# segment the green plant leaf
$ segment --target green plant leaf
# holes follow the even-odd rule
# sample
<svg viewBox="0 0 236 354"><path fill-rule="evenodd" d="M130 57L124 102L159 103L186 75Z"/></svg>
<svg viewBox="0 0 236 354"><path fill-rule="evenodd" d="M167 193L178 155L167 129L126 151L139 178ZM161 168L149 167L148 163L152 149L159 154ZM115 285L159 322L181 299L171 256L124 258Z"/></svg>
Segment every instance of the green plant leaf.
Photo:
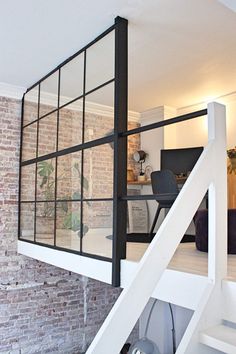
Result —
<svg viewBox="0 0 236 354"><path fill-rule="evenodd" d="M54 165L53 167L52 162L44 161L42 161L38 163L38 173L41 177L45 176L49 177L54 170Z"/></svg>
<svg viewBox="0 0 236 354"><path fill-rule="evenodd" d="M67 213L68 211L68 202L66 201L61 201L61 204L60 202L62 210Z"/></svg>
<svg viewBox="0 0 236 354"><path fill-rule="evenodd" d="M89 230L88 226L84 224L83 225L83 235L85 235Z"/></svg>
<svg viewBox="0 0 236 354"><path fill-rule="evenodd" d="M79 169L79 163L75 162L77 163L74 163L74 168L79 172L80 172Z"/></svg>
<svg viewBox="0 0 236 354"><path fill-rule="evenodd" d="M88 190L89 186L89 185L88 181L86 177L83 177L83 185L86 190Z"/></svg>
<svg viewBox="0 0 236 354"><path fill-rule="evenodd" d="M77 191L75 191L72 196L72 200L79 199L81 198L81 194Z"/></svg>
<svg viewBox="0 0 236 354"><path fill-rule="evenodd" d="M46 184L48 179L47 176L43 176L40 186L40 188L44 188L42 187Z"/></svg>
<svg viewBox="0 0 236 354"><path fill-rule="evenodd" d="M71 211L73 212L69 212L64 219L64 220L63 224L65 228L70 229L74 231L76 231L80 230L80 213L77 211Z"/></svg>

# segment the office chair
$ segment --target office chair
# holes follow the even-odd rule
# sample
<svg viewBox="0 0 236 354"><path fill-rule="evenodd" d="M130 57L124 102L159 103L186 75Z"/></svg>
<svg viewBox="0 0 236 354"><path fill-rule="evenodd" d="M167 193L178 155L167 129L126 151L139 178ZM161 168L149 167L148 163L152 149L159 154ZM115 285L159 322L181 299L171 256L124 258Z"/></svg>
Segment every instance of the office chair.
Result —
<svg viewBox="0 0 236 354"><path fill-rule="evenodd" d="M166 208L166 209L170 209L175 200L178 195L179 191L177 183L176 178L173 172L169 170L161 170L159 171L155 171L151 173L151 181L153 193L156 197L156 200L159 204L153 221L151 229L149 234L151 239L152 239L152 235L160 213L161 209Z"/></svg>

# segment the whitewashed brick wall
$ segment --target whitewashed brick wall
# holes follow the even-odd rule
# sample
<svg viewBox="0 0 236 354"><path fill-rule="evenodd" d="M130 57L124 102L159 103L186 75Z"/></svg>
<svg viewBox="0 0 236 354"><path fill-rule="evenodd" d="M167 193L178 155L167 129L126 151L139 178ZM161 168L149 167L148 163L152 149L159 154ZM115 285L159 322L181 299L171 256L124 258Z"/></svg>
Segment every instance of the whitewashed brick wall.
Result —
<svg viewBox="0 0 236 354"><path fill-rule="evenodd" d="M37 261L17 254L18 188L18 183L20 128L20 101L0 97L0 353L20 354L29 353L84 353L107 314L119 295L121 290L110 286ZM137 327L133 334L134 338L137 334Z"/></svg>

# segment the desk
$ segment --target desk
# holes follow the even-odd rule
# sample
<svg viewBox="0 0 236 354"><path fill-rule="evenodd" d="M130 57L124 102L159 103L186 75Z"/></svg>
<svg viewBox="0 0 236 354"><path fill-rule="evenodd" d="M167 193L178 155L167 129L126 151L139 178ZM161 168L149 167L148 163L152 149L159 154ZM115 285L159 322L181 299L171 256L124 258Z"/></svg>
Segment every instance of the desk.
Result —
<svg viewBox="0 0 236 354"><path fill-rule="evenodd" d="M141 185L139 186L147 185L151 185L151 180L141 181L136 180L134 181L127 181L127 185ZM188 177L176 177L177 184L184 184L186 182L187 178Z"/></svg>
<svg viewBox="0 0 236 354"><path fill-rule="evenodd" d="M176 177L177 184L184 184L186 181L188 177Z"/></svg>
<svg viewBox="0 0 236 354"><path fill-rule="evenodd" d="M139 181L135 180L136 181L127 181L127 184L130 185L141 185L139 186L146 185L151 185L151 181L150 180L146 181L141 181L143 182Z"/></svg>

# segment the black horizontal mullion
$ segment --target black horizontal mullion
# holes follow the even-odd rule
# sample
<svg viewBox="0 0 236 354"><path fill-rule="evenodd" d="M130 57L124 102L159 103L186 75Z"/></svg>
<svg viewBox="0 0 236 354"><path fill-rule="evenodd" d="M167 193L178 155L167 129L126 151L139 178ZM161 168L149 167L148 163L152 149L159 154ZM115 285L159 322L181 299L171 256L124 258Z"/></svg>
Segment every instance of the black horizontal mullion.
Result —
<svg viewBox="0 0 236 354"><path fill-rule="evenodd" d="M23 126L23 129L26 128L31 125L37 122L38 121L38 117L37 119L30 122ZM50 113L49 112L49 114L50 114Z"/></svg>
<svg viewBox="0 0 236 354"><path fill-rule="evenodd" d="M94 140L81 144L61 150L57 152L55 152L32 159L21 162L21 166L25 166L38 162L43 161L54 158L60 156L66 155L71 153L87 149L105 144L110 143L114 141L114 135L110 135L105 137Z"/></svg>
<svg viewBox="0 0 236 354"><path fill-rule="evenodd" d="M105 201L103 202L109 201L113 201L113 198L83 198L83 201L88 202L100 202ZM57 204L58 203L67 202L81 202L81 198L77 198L75 199L56 199ZM55 200L53 199L47 200L43 199L41 200L37 200L36 204L37 203L51 202L55 202ZM21 203L30 204L35 202L35 200L22 200Z"/></svg>
<svg viewBox="0 0 236 354"><path fill-rule="evenodd" d="M122 200L129 201L149 200L157 200L157 199L161 201L163 198L163 201L167 199L167 195L168 196L171 198L175 198L177 196L176 193L164 193L166 194L162 194L154 195L156 194L148 195L130 195L122 196L120 199Z"/></svg>
<svg viewBox="0 0 236 354"><path fill-rule="evenodd" d="M119 132L119 137L126 137L132 135L141 133L147 131L163 127L169 125L183 122L189 120L197 118L202 116L207 115L207 109L202 109L204 110L201 110L186 114L175 117L158 122L150 124L136 128L120 133ZM115 80L113 78L105 83L91 90L84 95L79 96L71 101L65 104L59 108L60 109L65 107L70 104L80 99L109 84ZM51 114L57 111L59 109L55 109L36 120L33 121L25 125L23 128L25 128L33 124Z"/></svg>
<svg viewBox="0 0 236 354"><path fill-rule="evenodd" d="M89 95L102 88L114 82L116 80L113 78L96 87L92 89L84 94L78 96L70 101L69 101L62 105L58 108L56 108L49 112L41 116L37 119L24 125L23 128L25 128L37 122L37 121L42 119L56 112L61 109L62 109L75 102L83 98L88 95Z"/></svg>
<svg viewBox="0 0 236 354"><path fill-rule="evenodd" d="M86 92L84 95L85 96L89 95L102 88L114 82L115 80L115 78L113 78L107 81L102 84L101 84L98 86Z"/></svg>
<svg viewBox="0 0 236 354"><path fill-rule="evenodd" d="M83 94L81 95L80 95L69 101L65 103L59 107L59 110L64 108L69 105L77 101L77 100L81 100L84 96L84 94Z"/></svg>
<svg viewBox="0 0 236 354"><path fill-rule="evenodd" d="M40 115L38 120L40 120L54 113L58 112L58 108L54 108L54 109L41 116Z"/></svg>
<svg viewBox="0 0 236 354"><path fill-rule="evenodd" d="M22 129L26 128L31 125L50 115L57 112L58 110L58 108L53 109L52 111L50 111L42 116L41 116L37 119L29 123L22 127L24 128Z"/></svg>
<svg viewBox="0 0 236 354"><path fill-rule="evenodd" d="M126 137L132 135L141 133L147 131L162 127L169 125L178 123L196 118L206 115L207 115L207 109L202 109L204 110L201 110L186 114L182 115L172 118L161 121L143 126L126 131L119 134L119 137Z"/></svg>
<svg viewBox="0 0 236 354"><path fill-rule="evenodd" d="M111 201L115 200L112 198L83 198L83 201L88 202L94 202Z"/></svg>

